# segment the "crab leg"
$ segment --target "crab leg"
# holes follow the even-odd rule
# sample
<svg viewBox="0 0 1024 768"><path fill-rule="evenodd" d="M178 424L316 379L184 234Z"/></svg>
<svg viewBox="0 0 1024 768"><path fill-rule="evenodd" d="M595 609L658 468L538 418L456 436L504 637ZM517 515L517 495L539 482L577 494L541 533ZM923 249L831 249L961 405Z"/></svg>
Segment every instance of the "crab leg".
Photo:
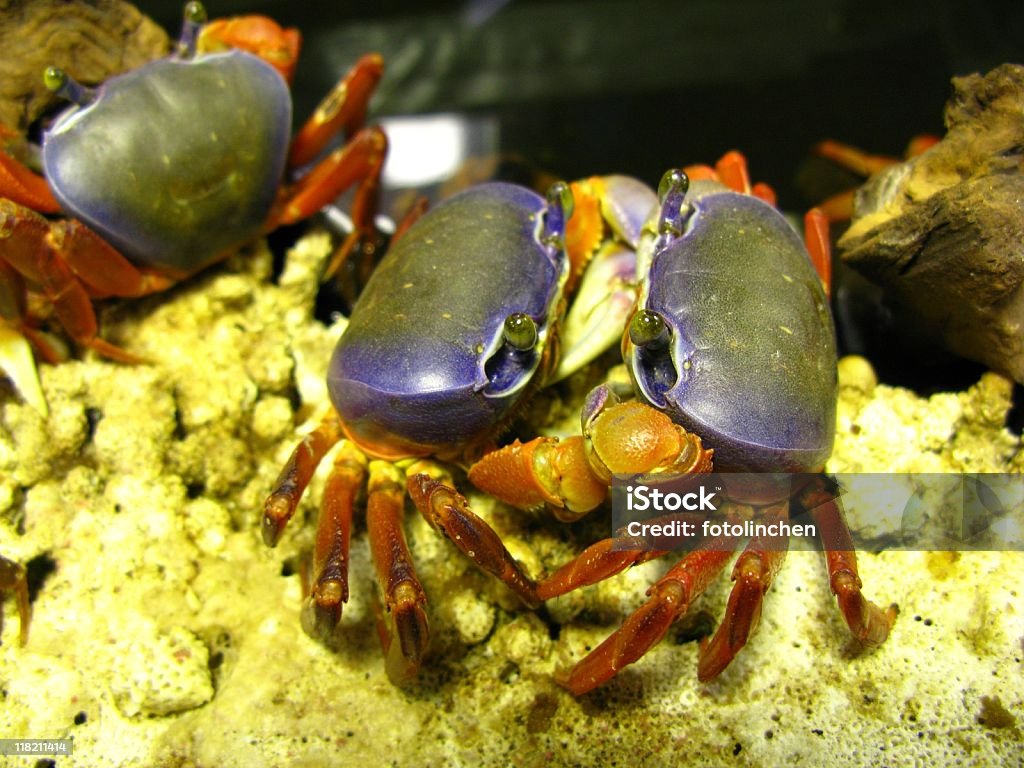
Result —
<svg viewBox="0 0 1024 768"><path fill-rule="evenodd" d="M262 537L267 546L275 547L285 527L293 515L304 492L317 467L327 453L343 436L340 419L333 409L322 420L320 424L296 446L275 482L273 489L264 504L264 514L262 522Z"/></svg>
<svg viewBox="0 0 1024 768"><path fill-rule="evenodd" d="M837 598L839 607L854 638L868 648L878 646L886 639L899 611L897 604L891 604L887 609L883 609L866 599L861 592L862 583L858 573L856 554L851 536L839 500L825 486L821 478L799 496L799 504L810 511L813 519L818 527L825 552L831 590Z"/></svg>
<svg viewBox="0 0 1024 768"><path fill-rule="evenodd" d="M12 157L0 150L0 195L20 204L43 213L56 213L61 209L44 178L34 173Z"/></svg>
<svg viewBox="0 0 1024 768"><path fill-rule="evenodd" d="M350 135L363 127L370 98L383 74L383 59L378 53L363 55L342 80L338 82L322 101L312 115L297 133L292 143L289 159L289 167L297 167L309 163L325 148L330 139L343 130Z"/></svg>
<svg viewBox="0 0 1024 768"><path fill-rule="evenodd" d="M452 542L481 569L499 579L513 590L527 606L534 608L539 605L534 581L523 571L504 545L497 533L471 510L466 499L452 487L425 474L414 474L408 478L407 485L409 494L421 514L434 529Z"/></svg>
<svg viewBox="0 0 1024 768"><path fill-rule="evenodd" d="M99 338L97 321L90 299L111 295L137 297L167 288L172 281L168 278L140 271L116 250L86 226L76 221L52 223L32 210L0 198L0 259L29 281L39 285L53 306L58 320L76 342L94 349L106 357L124 362L140 362L139 358Z"/></svg>
<svg viewBox="0 0 1024 768"><path fill-rule="evenodd" d="M306 175L285 191L283 199L278 201L265 227L268 230L307 218L335 199L353 185L357 185L352 210L353 229L334 255L325 273L325 278L332 276L362 240L368 240L367 248L376 248L371 242L376 232L374 222L380 183L380 177L387 150L387 138L379 127L374 126L360 131L345 145L334 151L319 163Z"/></svg>
<svg viewBox="0 0 1024 768"><path fill-rule="evenodd" d="M320 511L312 561L312 578L308 602L304 612L304 622L310 633L329 642L341 618L343 604L348 601L348 558L354 502L366 476L366 459L359 450L346 442L337 454L331 473L327 479Z"/></svg>
<svg viewBox="0 0 1024 768"><path fill-rule="evenodd" d="M559 682L576 696L584 694L612 678L623 668L639 659L664 637L672 623L685 614L693 601L702 594L732 556L732 547L729 540L719 538L711 540L687 555L648 590L649 600L626 619L622 626L582 660Z"/></svg>
<svg viewBox="0 0 1024 768"><path fill-rule="evenodd" d="M805 244L813 265L821 280L827 298L831 295L831 250L828 218L822 210L816 207L807 211L804 218L804 230Z"/></svg>
<svg viewBox="0 0 1024 768"><path fill-rule="evenodd" d="M629 538L616 537L602 540L590 546L572 560L539 582L536 590L538 598L543 601L569 593L581 587L598 583L625 570L625 569L662 556L665 551L645 549L638 543L635 548L631 548Z"/></svg>
<svg viewBox="0 0 1024 768"><path fill-rule="evenodd" d="M813 152L865 178L881 171L901 161L893 156L871 154L851 145L834 140L827 139L820 142L813 148ZM856 190L846 190L830 197L818 204L828 221L835 222L849 221L853 213ZM927 133L913 137L904 154L904 159L910 159L921 154L939 141L939 137Z"/></svg>
<svg viewBox="0 0 1024 768"><path fill-rule="evenodd" d="M19 644L23 646L27 643L31 612L27 579L25 567L0 555L0 590L14 590L20 622ZM2 628L2 613L0 613L0 628Z"/></svg>
<svg viewBox="0 0 1024 768"><path fill-rule="evenodd" d="M378 615L378 632L386 657L386 668L390 680L397 685L407 684L416 676L429 644L429 629L425 612L426 596L416 575L402 528L404 495L399 472L387 462L375 461L370 464L369 495L367 505L367 526L372 556L383 594L383 613Z"/></svg>
<svg viewBox="0 0 1024 768"><path fill-rule="evenodd" d="M722 672L746 643L750 633L757 627L760 618L763 598L784 562L788 547L788 536L771 537L766 535L753 538L735 563L732 574L734 583L722 621L711 639L702 641L698 663L698 679L702 682L708 682ZM788 506L788 502L781 508L765 514L765 522L770 525L787 517Z"/></svg>

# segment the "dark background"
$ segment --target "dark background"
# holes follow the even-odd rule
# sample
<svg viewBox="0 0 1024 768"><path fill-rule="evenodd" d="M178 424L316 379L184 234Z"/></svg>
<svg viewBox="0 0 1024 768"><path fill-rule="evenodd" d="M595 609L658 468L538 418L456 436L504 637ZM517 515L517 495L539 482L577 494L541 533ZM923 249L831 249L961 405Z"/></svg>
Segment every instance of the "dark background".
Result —
<svg viewBox="0 0 1024 768"><path fill-rule="evenodd" d="M811 155L810 149L828 136L883 154L900 155L912 135L943 132L943 109L953 76L986 71L1005 61L1024 62L1024 2L830 0L728 1L492 0L428 2L281 2L277 0L206 0L210 18L260 12L301 30L305 40L294 87L295 119L301 121L361 54L377 50L385 59L386 73L371 105L371 118L440 112L456 112L498 125L499 145L488 149L567 179L614 172L628 173L654 185L669 166L712 161L731 148L747 155L752 177L776 188L781 208L797 212L860 180ZM836 263L836 295L854 297L836 308L841 351L867 354L884 381L927 392L971 386L984 369L902 337L871 287ZM138 3L176 37L183 4L180 0Z"/></svg>
<svg viewBox="0 0 1024 768"><path fill-rule="evenodd" d="M986 70L1003 61L1024 59L1024 2L885 2L856 0L690 1L513 0L509 2L281 2L277 0L206 0L210 17L259 12L303 31L304 48L295 83L296 119L306 116L335 81L363 52L378 51L385 57L386 74L372 105L373 114L383 116L442 111L481 113L498 118L503 153L514 153L565 178L624 171L654 184L669 165L712 161L728 149L739 148L747 155L753 175L777 187L784 207L800 208L807 203L808 191L799 194L795 180L811 145L830 136L882 153L899 154L914 133L942 133L942 111L952 75ZM176 35L183 3L178 0L139 3L139 7Z"/></svg>

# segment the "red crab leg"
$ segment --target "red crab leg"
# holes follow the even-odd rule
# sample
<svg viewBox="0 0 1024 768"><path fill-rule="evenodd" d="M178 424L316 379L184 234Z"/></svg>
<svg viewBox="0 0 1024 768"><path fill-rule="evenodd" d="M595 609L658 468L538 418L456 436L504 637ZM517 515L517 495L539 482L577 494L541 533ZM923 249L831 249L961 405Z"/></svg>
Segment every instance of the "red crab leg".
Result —
<svg viewBox="0 0 1024 768"><path fill-rule="evenodd" d="M898 605L892 604L885 610L866 599L861 592L862 583L858 575L857 561L852 539L839 501L824 485L823 480L819 479L800 495L799 504L810 511L824 546L831 590L837 598L839 607L854 638L868 647L878 646L886 639L898 613Z"/></svg>
<svg viewBox="0 0 1024 768"><path fill-rule="evenodd" d="M391 240L392 244L398 242L418 219L428 210L429 200L425 197L418 197L410 207L397 225Z"/></svg>
<svg viewBox="0 0 1024 768"><path fill-rule="evenodd" d="M757 197L774 206L777 204L777 196L772 187L763 182L751 183L745 156L735 150L730 150L717 161L714 168L706 165L694 165L686 166L684 170L691 180L712 180L720 182L733 191L751 195Z"/></svg>
<svg viewBox="0 0 1024 768"><path fill-rule="evenodd" d="M501 541L497 533L471 510L466 499L453 488L424 474L416 474L408 478L407 487L410 496L422 515L433 528L454 544L481 569L497 578L513 590L527 606L534 608L539 605L535 583L520 567Z"/></svg>
<svg viewBox="0 0 1024 768"><path fill-rule="evenodd" d="M398 471L387 462L375 461L370 464L369 495L367 505L367 526L371 552L384 598L383 615L378 615L378 632L386 657L386 669L390 680L397 685L408 684L416 675L429 646L429 629L425 610L426 596L416 575L402 528L404 494Z"/></svg>
<svg viewBox="0 0 1024 768"><path fill-rule="evenodd" d="M354 502L356 496L362 487L366 472L366 459L352 444L345 444L336 456L332 470L327 479L322 500L312 561L310 592L307 607L310 613L308 625L312 633L329 642L341 618L343 605L348 599L348 558Z"/></svg>
<svg viewBox="0 0 1024 768"><path fill-rule="evenodd" d="M558 681L574 695L579 696L608 681L623 668L639 659L664 637L672 623L685 614L693 600L702 594L732 556L731 541L723 539L714 539L687 555L648 590L649 600L626 619L623 625L576 665L565 678Z"/></svg>
<svg viewBox="0 0 1024 768"><path fill-rule="evenodd" d="M370 98L383 74L383 58L375 53L362 56L342 80L338 82L322 101L312 115L293 138L289 160L289 167L297 167L309 163L322 151L333 137L343 130L349 135L363 127Z"/></svg>
<svg viewBox="0 0 1024 768"><path fill-rule="evenodd" d="M821 142L813 148L813 152L863 177L867 177L883 170L889 166L899 162L898 158L885 155L873 155L851 145L829 139ZM832 196L817 205L830 222L838 222L849 221L852 217L856 190L848 190ZM916 157L940 141L938 136L923 134L912 138L904 154L905 159Z"/></svg>
<svg viewBox="0 0 1024 768"><path fill-rule="evenodd" d="M19 644L23 646L27 643L31 613L31 605L29 599L26 569L20 564L0 556L0 590L13 589L15 594L16 603L20 621ZM2 613L0 613L0 628L2 628Z"/></svg>
<svg viewBox="0 0 1024 768"><path fill-rule="evenodd" d="M718 180L733 191L749 194L751 190L751 183L745 157L739 151L731 150L723 155L716 163L715 170Z"/></svg>
<svg viewBox="0 0 1024 768"><path fill-rule="evenodd" d="M609 538L597 542L586 549L578 556L538 583L536 591L538 598L543 601L566 594L578 588L600 582L623 571L627 568L660 557L666 553L662 551L638 548L630 549L629 540L621 538Z"/></svg>
<svg viewBox="0 0 1024 768"><path fill-rule="evenodd" d="M831 288L831 249L828 217L818 208L812 208L805 213L804 228L805 244L813 264L825 289L826 297L830 296Z"/></svg>
<svg viewBox="0 0 1024 768"><path fill-rule="evenodd" d="M34 173L10 156L0 151L0 195L41 213L57 213L61 209L44 178Z"/></svg>
<svg viewBox="0 0 1024 768"><path fill-rule="evenodd" d="M354 184L358 184L352 209L353 230L335 254L324 276L332 276L362 240L370 240L375 233L374 218L376 212L381 173L387 150L387 141L382 129L374 126L360 131L346 144L329 155L286 191L268 220L267 230L295 222L310 216L335 199Z"/></svg>
<svg viewBox="0 0 1024 768"><path fill-rule="evenodd" d="M276 545L287 523L292 517L309 482L326 453L343 437L341 422L336 412L332 409L315 429L303 438L295 448L277 478L272 491L264 503L264 514L262 522L262 534L265 544L272 547Z"/></svg>
<svg viewBox="0 0 1024 768"><path fill-rule="evenodd" d="M708 682L722 672L746 643L750 633L757 627L761 613L763 597L784 562L788 547L788 536L767 536L752 538L737 560L732 573L734 583L722 621L712 638L702 642L699 654L698 669L698 679L702 682ZM787 517L785 508L766 513L764 522L770 525Z"/></svg>
<svg viewBox="0 0 1024 768"><path fill-rule="evenodd" d="M897 157L870 154L856 147L834 140L828 139L818 143L814 148L813 152L859 175L866 177L884 169L900 161Z"/></svg>
<svg viewBox="0 0 1024 768"><path fill-rule="evenodd" d="M28 208L0 199L0 258L27 279L39 285L53 307L59 321L77 343L94 349L104 356L124 362L140 362L139 358L99 338L97 322L90 299L105 296L136 297L164 289L173 282L170 278L139 270L116 250L86 226L76 221L61 221L52 223Z"/></svg>

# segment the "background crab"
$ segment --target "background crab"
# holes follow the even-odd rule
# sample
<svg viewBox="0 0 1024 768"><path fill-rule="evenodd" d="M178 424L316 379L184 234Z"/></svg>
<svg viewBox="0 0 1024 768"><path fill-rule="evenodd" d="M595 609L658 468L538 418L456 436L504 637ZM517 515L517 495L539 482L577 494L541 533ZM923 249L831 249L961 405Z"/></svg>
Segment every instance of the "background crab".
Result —
<svg viewBox="0 0 1024 768"><path fill-rule="evenodd" d="M0 362L35 405L44 409L22 336L46 359L53 361L59 356L35 329L49 310L74 341L111 358L129 361L138 359L99 337L92 300L109 296L134 297L160 290L220 259L260 233L308 216L355 184L354 229L340 250L341 258L364 241L373 248L375 200L387 142L379 128L362 129L368 99L383 69L380 57L368 54L341 80L290 143L291 103L287 82L299 47L298 32L282 29L268 19L250 17L217 23L204 30L205 8L195 1L186 5L184 26L177 53L110 79L93 91L78 84L56 67L46 71L47 86L73 103L43 134L40 160L44 176L38 176L10 153L0 153L0 305L4 322ZM340 129L352 134L349 142L294 179L294 171L312 161ZM63 213L70 218L45 218Z"/></svg>

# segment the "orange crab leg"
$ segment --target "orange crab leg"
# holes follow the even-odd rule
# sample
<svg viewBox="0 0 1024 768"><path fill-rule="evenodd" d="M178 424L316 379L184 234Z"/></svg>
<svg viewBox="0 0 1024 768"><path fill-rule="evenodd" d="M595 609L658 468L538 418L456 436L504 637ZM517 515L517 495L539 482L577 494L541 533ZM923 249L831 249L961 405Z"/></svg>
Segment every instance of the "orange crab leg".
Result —
<svg viewBox="0 0 1024 768"><path fill-rule="evenodd" d="M777 204L777 196L773 188L764 182L751 183L745 156L736 150L730 150L717 161L714 168L702 164L686 166L684 170L691 180L711 180L720 182L733 191L754 196L774 206Z"/></svg>
<svg viewBox="0 0 1024 768"><path fill-rule="evenodd" d="M835 140L827 139L817 144L812 151L816 154L829 160L863 177L869 177L900 161L897 157L870 154L856 147ZM840 222L847 221L852 217L856 190L848 190L832 196L818 204L829 222ZM904 159L910 159L923 153L940 141L939 137L929 134L922 134L912 138L904 154Z"/></svg>
<svg viewBox="0 0 1024 768"><path fill-rule="evenodd" d="M407 684L415 677L429 646L429 630L425 609L426 595L416 575L402 528L404 494L397 469L384 462L376 461L371 464L367 510L367 526L371 552L383 594L383 615L378 615L378 632L386 657L386 669L390 680L397 685Z"/></svg>
<svg viewBox="0 0 1024 768"><path fill-rule="evenodd" d="M534 581L524 572L493 529L471 510L465 497L449 486L424 474L416 474L408 478L407 485L409 494L419 511L432 527L455 545L480 568L509 586L529 607L534 608L539 605Z"/></svg>
<svg viewBox="0 0 1024 768"><path fill-rule="evenodd" d="M539 582L536 590L538 598L543 601L569 593L581 587L598 583L631 567L662 556L666 552L658 550L643 549L639 543L635 548L630 548L629 540L621 538L610 538L599 541L585 549L582 553L550 575Z"/></svg>
<svg viewBox="0 0 1024 768"><path fill-rule="evenodd" d="M372 200L377 191L379 176L387 150L387 140L382 130L376 127L361 130L349 143L333 152L285 192L285 198L273 213L267 228L294 223L311 215L336 198L345 190L358 181L363 181L357 194L357 204L366 207ZM359 214L354 211L353 218L360 218Z"/></svg>
<svg viewBox="0 0 1024 768"><path fill-rule="evenodd" d="M347 450L340 450L326 482L318 522L317 533L313 551L311 581L307 606L308 616L307 625L314 634L329 642L341 618L343 604L348 601L348 558L354 502L366 476L365 459L359 451L346 443Z"/></svg>
<svg viewBox="0 0 1024 768"><path fill-rule="evenodd" d="M729 150L715 163L715 171L719 181L732 190L741 193L749 194L751 190L751 183L745 157L739 152L735 150Z"/></svg>
<svg viewBox="0 0 1024 768"><path fill-rule="evenodd" d="M819 481L801 494L799 501L804 508L810 510L812 517L818 528L825 551L831 589L837 599L839 607L854 638L868 648L878 646L886 639L899 611L895 603L884 609L867 600L861 592L862 583L859 577L856 554L851 536L839 500Z"/></svg>
<svg viewBox="0 0 1024 768"><path fill-rule="evenodd" d="M343 79L337 83L298 132L293 140L289 157L289 167L297 167L309 163L325 148L330 139L343 130L350 135L363 127L370 98L383 74L383 59L378 53L363 55Z"/></svg>
<svg viewBox="0 0 1024 768"><path fill-rule="evenodd" d="M161 290L170 284L170 279L156 274L140 272L117 251L84 225L76 221L50 222L30 209L0 198L0 258L28 280L39 285L50 302L60 323L77 343L94 349L106 357L124 362L140 362L139 358L99 338L97 321L90 298L112 295L134 297Z"/></svg>
<svg viewBox="0 0 1024 768"><path fill-rule="evenodd" d="M264 504L264 513L262 523L262 536L266 546L276 546L285 527L293 515L309 482L326 453L344 436L340 420L333 408L315 429L303 438L295 448L277 478L270 494Z"/></svg>
<svg viewBox="0 0 1024 768"><path fill-rule="evenodd" d="M21 205L26 206L38 212L51 214L59 212L60 207L44 178L34 173L12 157L0 150L0 196L5 197Z"/></svg>
<svg viewBox="0 0 1024 768"><path fill-rule="evenodd" d="M576 665L559 683L578 697L608 681L626 666L638 660L664 637L672 623L685 614L694 600L701 595L726 564L733 553L728 541L715 539L687 555L648 590L649 600L626 619L623 625Z"/></svg>
<svg viewBox="0 0 1024 768"><path fill-rule="evenodd" d="M866 177L884 169L889 166L899 162L898 158L885 155L876 155L870 154L856 147L834 140L829 139L820 142L812 149L815 153L859 175Z"/></svg>
<svg viewBox="0 0 1024 768"><path fill-rule="evenodd" d="M788 536L771 537L767 536L753 538L734 564L732 576L734 583L722 621L711 639L702 641L698 663L698 680L706 682L714 678L724 670L747 641L750 634L758 626L764 596L785 560L788 547ZM764 521L770 525L785 518L788 505L788 501L784 507L773 513L767 512Z"/></svg>
<svg viewBox="0 0 1024 768"><path fill-rule="evenodd" d="M283 197L272 212L265 227L268 231L282 225L291 224L310 216L332 201L354 184L358 184L352 209L353 230L333 257L326 271L325 278L332 276L362 240L372 239L375 232L374 222L382 170L387 150L387 140L382 130L375 126L361 130L350 142L329 155L295 184L285 190Z"/></svg>
<svg viewBox="0 0 1024 768"><path fill-rule="evenodd" d="M595 476L587 459L584 438L575 436L562 440L550 437L538 437L524 444L518 440L484 456L470 468L468 475L470 481L480 489L520 509L536 509L546 505L559 520L573 521L599 505L607 495L607 482Z"/></svg>
<svg viewBox="0 0 1024 768"><path fill-rule="evenodd" d="M825 290L826 297L830 296L831 288L831 251L829 227L829 221L825 213L816 207L807 211L804 218L804 230L805 244L814 267L817 272Z"/></svg>

